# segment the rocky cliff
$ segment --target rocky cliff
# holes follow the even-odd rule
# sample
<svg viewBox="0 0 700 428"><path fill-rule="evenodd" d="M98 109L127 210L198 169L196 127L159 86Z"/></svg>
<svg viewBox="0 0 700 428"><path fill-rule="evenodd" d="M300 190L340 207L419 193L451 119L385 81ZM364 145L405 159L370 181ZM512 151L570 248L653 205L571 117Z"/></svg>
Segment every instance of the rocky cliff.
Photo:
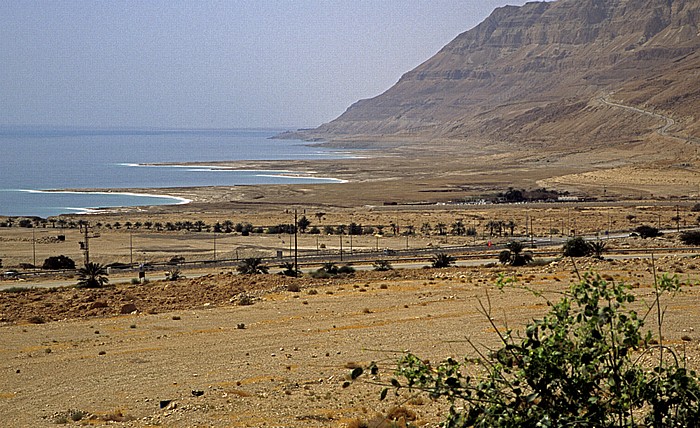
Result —
<svg viewBox="0 0 700 428"><path fill-rule="evenodd" d="M375 98L358 101L338 118L304 135L308 138L373 138L464 139L476 135L508 141L528 142L569 141L575 144L602 144L650 135L659 121L652 116L642 117L604 102L610 100L673 117L679 130L700 136L700 128L696 120L700 105L700 0L560 0L553 2L533 2L520 7L508 6L497 9L478 26L458 36L429 60L403 76L394 86Z"/></svg>

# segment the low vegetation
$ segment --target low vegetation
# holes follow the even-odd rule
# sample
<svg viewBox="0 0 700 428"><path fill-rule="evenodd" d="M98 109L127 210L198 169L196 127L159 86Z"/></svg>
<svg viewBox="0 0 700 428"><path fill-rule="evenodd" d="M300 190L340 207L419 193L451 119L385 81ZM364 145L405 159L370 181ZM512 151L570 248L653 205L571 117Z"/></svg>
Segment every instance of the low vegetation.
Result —
<svg viewBox="0 0 700 428"><path fill-rule="evenodd" d="M399 361L390 386L382 390L380 398L385 399L389 388L422 392L434 399L446 399L451 406L445 418L444 427L511 427L530 426L553 427L574 426L597 427L679 427L696 426L700 416L700 384L696 373L686 369L682 357L663 344L662 324L665 310L661 303L662 294L678 292L680 285L676 277L663 276L657 280L654 300L647 305L659 326L655 334L644 332L645 317L628 307L636 300L629 287L621 283L609 282L594 274L587 274L578 282L574 283L558 302L546 302L552 308L544 317L527 324L524 337L507 327L497 326L493 320L489 303L480 302L481 313L491 324L501 344L500 349L489 351L468 340L476 355L459 360L451 358L434 365L411 353L406 353ZM638 363L642 357L656 362L648 368ZM502 279L497 283L501 289L510 282ZM486 374L474 377L475 370Z"/></svg>
<svg viewBox="0 0 700 428"><path fill-rule="evenodd" d="M432 268L447 268L453 266L456 262L455 258L445 253L436 253L432 258Z"/></svg>
<svg viewBox="0 0 700 428"><path fill-rule="evenodd" d="M523 266L530 263L534 260L532 252L524 251L524 243L517 241L512 241L506 244L507 249L502 251L499 255L499 261L503 264L507 264L513 266Z"/></svg>
<svg viewBox="0 0 700 428"><path fill-rule="evenodd" d="M249 257L251 258L246 258L241 261L238 266L237 269L239 273L249 275L262 274L266 274L270 271L268 267L262 263L262 259L259 257Z"/></svg>

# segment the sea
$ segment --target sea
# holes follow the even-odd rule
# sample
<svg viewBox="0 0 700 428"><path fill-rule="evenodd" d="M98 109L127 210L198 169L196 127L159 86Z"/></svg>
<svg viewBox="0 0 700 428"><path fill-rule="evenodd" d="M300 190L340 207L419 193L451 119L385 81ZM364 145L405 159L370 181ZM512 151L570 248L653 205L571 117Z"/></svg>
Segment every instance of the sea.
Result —
<svg viewBox="0 0 700 428"><path fill-rule="evenodd" d="M332 177L300 176L285 170L231 170L205 164L206 162L252 160L282 160L334 159L348 157L347 153L325 149L300 140L272 139L284 129L104 129L37 127L0 127L0 216L35 216L45 218L62 214L87 213L100 209L188 203L183 199L158 194L158 188L208 186L225 186L259 184L286 184L329 183L341 181ZM153 189L146 194L134 194L117 190L130 188ZM181 165L188 162L204 163L195 167ZM91 192L71 191L90 188Z"/></svg>

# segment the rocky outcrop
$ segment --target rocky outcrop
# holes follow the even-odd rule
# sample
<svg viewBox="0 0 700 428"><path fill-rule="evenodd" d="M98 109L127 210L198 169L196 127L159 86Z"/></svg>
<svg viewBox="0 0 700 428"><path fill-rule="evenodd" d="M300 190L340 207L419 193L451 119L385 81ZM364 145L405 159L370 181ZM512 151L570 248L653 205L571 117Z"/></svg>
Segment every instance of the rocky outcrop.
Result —
<svg viewBox="0 0 700 428"><path fill-rule="evenodd" d="M463 138L477 134L506 139L543 141L552 132L568 133L579 142L593 139L591 132L602 128L602 121L609 121L611 112L602 116L593 105L595 98L614 92L616 98L675 117L690 130L695 132L695 115L700 109L700 54L700 0L560 0L555 2L533 2L520 7L508 6L497 9L479 25L457 37L434 56L414 70L408 72L391 88L379 96L353 104L340 117L314 130L304 132L305 138L369 137ZM644 132L637 121L627 121L621 115L615 136L622 139ZM574 133L571 123L578 123Z"/></svg>

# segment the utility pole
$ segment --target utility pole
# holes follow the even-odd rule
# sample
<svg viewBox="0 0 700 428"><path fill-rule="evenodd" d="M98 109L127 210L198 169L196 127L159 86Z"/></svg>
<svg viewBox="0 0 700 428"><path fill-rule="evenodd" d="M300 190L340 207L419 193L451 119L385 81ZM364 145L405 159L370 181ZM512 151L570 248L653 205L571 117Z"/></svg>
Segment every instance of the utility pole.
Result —
<svg viewBox="0 0 700 428"><path fill-rule="evenodd" d="M294 212L294 267L295 275L297 274L298 270L298 228L297 209L295 209Z"/></svg>
<svg viewBox="0 0 700 428"><path fill-rule="evenodd" d="M130 231L129 237L130 257L130 266L133 266L133 232Z"/></svg>
<svg viewBox="0 0 700 428"><path fill-rule="evenodd" d="M342 263L343 259L343 237L342 232L339 237L340 239L340 260Z"/></svg>
<svg viewBox="0 0 700 428"><path fill-rule="evenodd" d="M36 270L36 244L35 233L35 229L33 226L32 231L32 239L33 259L33 265Z"/></svg>
<svg viewBox="0 0 700 428"><path fill-rule="evenodd" d="M680 220L679 209L679 205L676 205L676 218L677 228L677 232L680 232Z"/></svg>
<svg viewBox="0 0 700 428"><path fill-rule="evenodd" d="M89 240L90 236L89 235L89 224L90 223L86 222L84 224L80 226L84 234L84 241L80 243L82 248L84 251L84 261L85 265L89 264Z"/></svg>
<svg viewBox="0 0 700 428"><path fill-rule="evenodd" d="M217 259L216 242L216 232L214 232L213 239L213 256L215 262Z"/></svg>

